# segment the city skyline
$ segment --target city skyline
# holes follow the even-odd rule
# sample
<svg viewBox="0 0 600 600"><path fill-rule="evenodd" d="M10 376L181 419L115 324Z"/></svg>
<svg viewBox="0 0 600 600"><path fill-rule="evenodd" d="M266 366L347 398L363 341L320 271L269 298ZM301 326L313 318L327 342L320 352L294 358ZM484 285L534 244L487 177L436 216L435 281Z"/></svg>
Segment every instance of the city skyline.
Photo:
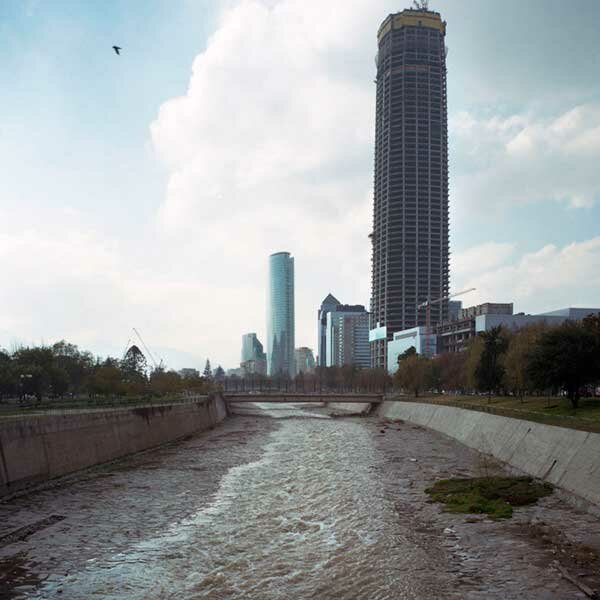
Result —
<svg viewBox="0 0 600 600"><path fill-rule="evenodd" d="M120 355L133 327L138 327L154 354L175 368L238 362L239 336L250 327L264 340L266 256L284 246L303 262L297 277L297 346L315 347L314 311L329 288L339 297L369 305L369 224L371 220L376 32L385 16L409 7L410 2L319 3L296 0L168 4L151 0L133 14L114 2L76 6L9 0L0 6L0 25L5 43L0 68L4 93L0 153L5 175L0 211L0 260L6 282L0 296L0 346L65 339L100 354ZM456 2L441 0L429 3L449 24L448 44L452 257L452 291L476 287L465 303L514 301L516 310L539 312L561 306L593 306L600 295L599 181L600 82L588 76L600 59L595 30L600 4L583 0L576 10L556 0ZM116 43L124 49L118 58L111 48Z"/></svg>

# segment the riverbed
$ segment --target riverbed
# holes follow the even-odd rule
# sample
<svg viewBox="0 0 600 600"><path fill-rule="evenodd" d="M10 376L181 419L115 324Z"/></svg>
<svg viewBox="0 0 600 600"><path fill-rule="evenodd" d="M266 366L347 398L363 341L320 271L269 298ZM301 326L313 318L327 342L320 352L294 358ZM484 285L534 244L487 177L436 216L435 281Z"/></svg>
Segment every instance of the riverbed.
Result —
<svg viewBox="0 0 600 600"><path fill-rule="evenodd" d="M376 416L330 418L326 409L297 406L246 405L235 410L237 414L213 430L58 482L42 490L0 503L0 598L215 599L328 599L531 598L586 598L572 583L561 577L553 561L558 560L589 586L599 588L600 522L594 515L574 508L555 493L532 507L517 509L513 520L497 522L480 516L447 514L423 492L436 478L499 473L499 466L440 434L405 423L385 423Z"/></svg>

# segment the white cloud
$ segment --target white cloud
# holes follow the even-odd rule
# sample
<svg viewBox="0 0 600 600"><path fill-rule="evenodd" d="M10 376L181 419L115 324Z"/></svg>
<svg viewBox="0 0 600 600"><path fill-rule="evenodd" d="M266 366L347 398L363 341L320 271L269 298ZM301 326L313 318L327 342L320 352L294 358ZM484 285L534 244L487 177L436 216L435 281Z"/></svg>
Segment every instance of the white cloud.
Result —
<svg viewBox="0 0 600 600"><path fill-rule="evenodd" d="M296 255L297 291L297 343L315 346L315 313L320 302L330 290L347 303L368 303L370 246L372 166L374 126L374 89L369 82L373 74L374 35L380 14L367 0L319 2L243 0L224 12L219 28L209 40L205 51L196 57L186 95L164 103L151 127L153 146L170 170L167 194L158 216L159 231L170 240L185 236L193 238L195 252L211 264L202 274L215 282L235 280L240 272L251 277L256 290L266 286L268 254L285 249ZM265 307L261 296L259 323L251 319L257 313L247 309L251 298L240 292L234 312L245 315L246 321L227 343L232 345L245 329L264 331Z"/></svg>
<svg viewBox="0 0 600 600"><path fill-rule="evenodd" d="M452 275L460 279L466 275L470 276L484 272L497 267L505 263L508 258L514 253L516 244L510 243L487 242L480 245L469 248L462 252L456 253L452 258Z"/></svg>
<svg viewBox="0 0 600 600"><path fill-rule="evenodd" d="M454 271L453 285L458 289L475 286L476 291L471 293L463 300L468 306L483 302L514 302L516 311L537 312L571 306L596 307L600 304L600 236L585 241L571 243L561 248L554 245L547 245L534 252L524 254L512 263L507 264L511 253L506 254L501 264L493 262L483 269L480 263L474 264L471 258L475 256L485 257L494 244L485 244L467 250L456 255L456 261L464 266L463 270Z"/></svg>
<svg viewBox="0 0 600 600"><path fill-rule="evenodd" d="M584 104L549 119L530 114L515 115L505 118L480 118L467 112L461 112L451 120L451 138L461 169L469 163L469 170L461 170L455 178L452 195L456 202L452 208L458 211L498 211L529 203L549 201L562 203L571 208L592 207L600 197L600 180L598 166L600 162L600 104Z"/></svg>
<svg viewBox="0 0 600 600"><path fill-rule="evenodd" d="M324 214L330 218L342 217L349 207L359 203L370 186L374 95L362 78L353 76L354 63L364 61L363 48L354 43L370 20L364 18L369 11L369 2L357 2L351 11L339 0L322 5L291 0L284 0L272 6L257 0L246 0L225 12L218 31L211 37L206 50L195 58L187 95L165 102L150 129L155 148L171 170L166 199L160 214L161 225L170 230L177 228L203 230L217 222L228 222L232 228L239 223L261 228L276 227L288 220L290 214L303 225L315 225ZM344 61L333 65L331 56L344 55Z"/></svg>
<svg viewBox="0 0 600 600"><path fill-rule="evenodd" d="M51 343L63 338L101 354L120 355L134 327L138 328L157 357L165 357L171 367L193 366L200 367L208 353L216 363L230 358L218 343L220 337L231 350L239 336L240 319L236 317L240 297L250 304L261 306L264 301L255 287L236 282L216 286L199 278L134 266L128 262L128 252L118 245L83 229L72 230L55 226L51 233L41 229L0 233L0 262L2 266L3 284L0 288L0 346L10 347L19 343Z"/></svg>

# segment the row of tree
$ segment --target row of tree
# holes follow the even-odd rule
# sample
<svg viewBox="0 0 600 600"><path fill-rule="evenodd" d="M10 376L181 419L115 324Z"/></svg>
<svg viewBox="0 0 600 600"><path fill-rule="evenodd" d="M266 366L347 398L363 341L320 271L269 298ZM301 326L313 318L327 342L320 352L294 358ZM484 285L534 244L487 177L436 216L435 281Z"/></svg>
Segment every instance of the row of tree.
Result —
<svg viewBox="0 0 600 600"><path fill-rule="evenodd" d="M0 399L31 396L41 401L43 397L58 398L66 395L95 397L150 396L161 396L187 391L202 393L209 391L213 384L210 378L195 376L183 377L175 371L169 371L160 367L149 371L144 356L137 346L132 346L121 360L113 358L100 359L70 343L62 341L51 346L29 347L18 348L11 353L0 350Z"/></svg>
<svg viewBox="0 0 600 600"><path fill-rule="evenodd" d="M353 391L376 392L384 391L391 386L391 379L384 370L363 369L353 366L318 368L315 373L302 373L294 378L284 375L270 377L256 374L241 378L235 376L227 377L221 365L213 370L208 359L201 375L191 370L184 375L161 367L149 369L145 357L137 346L131 346L122 359L108 358L102 359L67 342L61 341L51 346L21 347L11 353L0 350L0 399L34 397L40 402L43 398L82 397L123 397L162 396L184 392L203 393L218 389L241 390L260 390L310 392L344 392Z"/></svg>
<svg viewBox="0 0 600 600"><path fill-rule="evenodd" d="M406 351L398 360L399 367L394 379L396 385L416 395L425 390L465 393L478 391L489 394L512 394L522 398L527 395L554 394L565 393L575 409L578 405L580 397L600 382L600 315L591 315L580 322L568 321L557 327L550 327L542 323L529 326L516 331L509 331L499 326L482 333L471 340L466 351L461 353L445 354L430 358L418 355L413 348Z"/></svg>

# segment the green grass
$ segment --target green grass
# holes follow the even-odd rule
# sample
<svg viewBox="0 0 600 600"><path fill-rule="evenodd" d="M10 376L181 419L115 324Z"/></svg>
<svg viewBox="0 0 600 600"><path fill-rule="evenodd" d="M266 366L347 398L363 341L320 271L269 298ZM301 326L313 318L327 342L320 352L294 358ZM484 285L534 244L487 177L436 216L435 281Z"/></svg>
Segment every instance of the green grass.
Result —
<svg viewBox="0 0 600 600"><path fill-rule="evenodd" d="M581 418L600 422L600 398L582 398L578 409L574 410L566 397L524 397L521 401L518 397L510 396L506 397L500 396L492 396L490 400L485 396L443 396L449 400L484 406L488 405L528 412L534 412L554 416L563 416Z"/></svg>
<svg viewBox="0 0 600 600"><path fill-rule="evenodd" d="M485 514L494 519L504 519L512 517L514 506L522 506L535 503L539 499L552 493L552 486L547 483L535 482L531 477L483 477L479 478L457 478L440 480L424 491L431 496L432 501L442 503L446 505L445 511L456 513L466 513Z"/></svg>
<svg viewBox="0 0 600 600"><path fill-rule="evenodd" d="M50 410L78 410L124 408L134 408L140 406L180 403L190 400L189 397L172 394L161 397L134 396L130 397L98 397L91 399L85 397L49 399L44 399L40 404L32 400L25 405L20 405L14 402L8 403L0 403L0 418L7 417L11 418L30 415L38 415Z"/></svg>
<svg viewBox="0 0 600 600"><path fill-rule="evenodd" d="M434 395L416 398L408 397L398 397L398 399L404 399L435 403L487 411L497 414L565 427L600 433L600 398L581 398L579 408L575 411L566 397L533 397L529 396L522 399L514 396L492 396L489 400L487 396L471 395L454 396L450 395Z"/></svg>

